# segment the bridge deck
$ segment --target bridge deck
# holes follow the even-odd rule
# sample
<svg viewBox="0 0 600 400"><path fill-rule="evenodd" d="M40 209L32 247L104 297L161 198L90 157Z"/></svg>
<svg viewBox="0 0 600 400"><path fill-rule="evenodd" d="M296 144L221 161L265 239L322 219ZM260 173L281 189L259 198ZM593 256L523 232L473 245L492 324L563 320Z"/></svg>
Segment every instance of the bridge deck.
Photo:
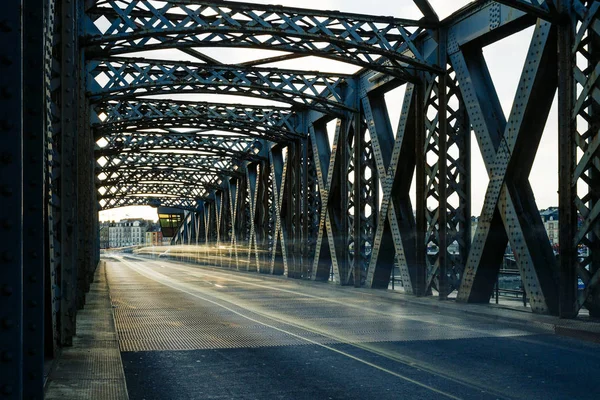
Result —
<svg viewBox="0 0 600 400"><path fill-rule="evenodd" d="M108 261L106 268L129 393L131 399L197 398L208 399L251 398L377 398L529 398L600 398L600 391L595 378L600 372L600 345L555 336L542 329L526 328L465 314L433 311L431 307L407 306L383 296L375 296L349 289L332 290L328 285L211 269L164 260L151 260L132 257L118 257Z"/></svg>

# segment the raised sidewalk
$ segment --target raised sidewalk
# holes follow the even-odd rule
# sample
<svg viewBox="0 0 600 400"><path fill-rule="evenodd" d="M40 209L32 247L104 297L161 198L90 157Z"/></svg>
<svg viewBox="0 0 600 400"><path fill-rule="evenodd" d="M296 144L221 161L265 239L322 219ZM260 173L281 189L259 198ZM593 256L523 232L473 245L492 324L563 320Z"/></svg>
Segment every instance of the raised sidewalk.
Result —
<svg viewBox="0 0 600 400"><path fill-rule="evenodd" d="M128 399L126 383L119 348L118 338L116 333L105 270L105 261L101 261L96 271L94 281L90 291L87 295L85 308L79 311L77 315L77 333L73 340L73 346L63 349L51 370L45 386L45 399L54 400L88 399L107 400L124 400Z"/></svg>

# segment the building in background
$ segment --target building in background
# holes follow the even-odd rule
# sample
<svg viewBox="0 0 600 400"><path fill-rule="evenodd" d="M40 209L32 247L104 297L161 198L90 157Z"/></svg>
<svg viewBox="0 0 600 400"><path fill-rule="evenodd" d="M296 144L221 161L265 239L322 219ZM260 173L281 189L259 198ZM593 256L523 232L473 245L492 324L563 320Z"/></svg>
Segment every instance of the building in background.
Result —
<svg viewBox="0 0 600 400"><path fill-rule="evenodd" d="M155 225L157 226L151 226L147 232L146 233L145 244L148 246L162 246L163 244L163 237L162 232L159 225Z"/></svg>
<svg viewBox="0 0 600 400"><path fill-rule="evenodd" d="M145 243L145 235L149 225L149 221L138 219L125 219L113 224L115 225L109 227L109 247L113 248L116 247L123 247L141 245Z"/></svg>
<svg viewBox="0 0 600 400"><path fill-rule="evenodd" d="M557 248L559 244L559 218L558 207L549 207L548 209L540 210L540 214L550 242L553 247Z"/></svg>
<svg viewBox="0 0 600 400"><path fill-rule="evenodd" d="M105 249L110 247L109 236L109 229L112 225L113 227L115 223L116 222L113 221L109 222L101 222L99 225L99 244L101 249Z"/></svg>

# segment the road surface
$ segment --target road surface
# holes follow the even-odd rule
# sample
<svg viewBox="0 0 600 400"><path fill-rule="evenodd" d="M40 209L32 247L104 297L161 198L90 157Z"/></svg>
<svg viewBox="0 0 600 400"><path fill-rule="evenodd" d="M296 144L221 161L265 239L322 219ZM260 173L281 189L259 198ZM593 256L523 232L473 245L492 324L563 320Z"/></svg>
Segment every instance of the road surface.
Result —
<svg viewBox="0 0 600 400"><path fill-rule="evenodd" d="M332 288L332 284L304 282L269 276L200 267L161 259L153 260L131 256L107 258L107 275L130 399L502 399L600 399L600 345L575 340L465 314L444 315L432 308L406 304L348 288Z"/></svg>

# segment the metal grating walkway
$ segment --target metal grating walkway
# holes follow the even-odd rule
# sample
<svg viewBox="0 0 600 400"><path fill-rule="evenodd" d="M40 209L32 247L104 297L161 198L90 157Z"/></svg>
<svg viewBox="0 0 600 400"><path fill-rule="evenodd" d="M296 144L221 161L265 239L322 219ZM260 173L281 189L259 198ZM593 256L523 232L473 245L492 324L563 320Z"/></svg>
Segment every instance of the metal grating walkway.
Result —
<svg viewBox="0 0 600 400"><path fill-rule="evenodd" d="M356 293L348 293L339 299L319 288L299 288L292 284L279 281L267 283L258 278L204 270L191 266L180 265L165 261L137 260L126 256L120 263L110 263L109 274L111 294L122 351L181 350L301 345L319 343L362 343L421 340L441 340L525 335L523 331L481 322L467 325L457 317L433 315L427 310L410 309L387 303L373 303L372 299L357 297Z"/></svg>
<svg viewBox="0 0 600 400"><path fill-rule="evenodd" d="M598 398L600 392L593 382L600 371L600 346L549 335L546 329L519 326L466 314L399 302L364 291L334 287L326 283L305 282L197 266L159 259L154 260L130 256L119 256L107 261L107 274L129 394L132 399L196 398L201 399L275 399L356 398L377 400L404 398L499 399ZM586 368L564 369L563 365L576 365L577 361Z"/></svg>

